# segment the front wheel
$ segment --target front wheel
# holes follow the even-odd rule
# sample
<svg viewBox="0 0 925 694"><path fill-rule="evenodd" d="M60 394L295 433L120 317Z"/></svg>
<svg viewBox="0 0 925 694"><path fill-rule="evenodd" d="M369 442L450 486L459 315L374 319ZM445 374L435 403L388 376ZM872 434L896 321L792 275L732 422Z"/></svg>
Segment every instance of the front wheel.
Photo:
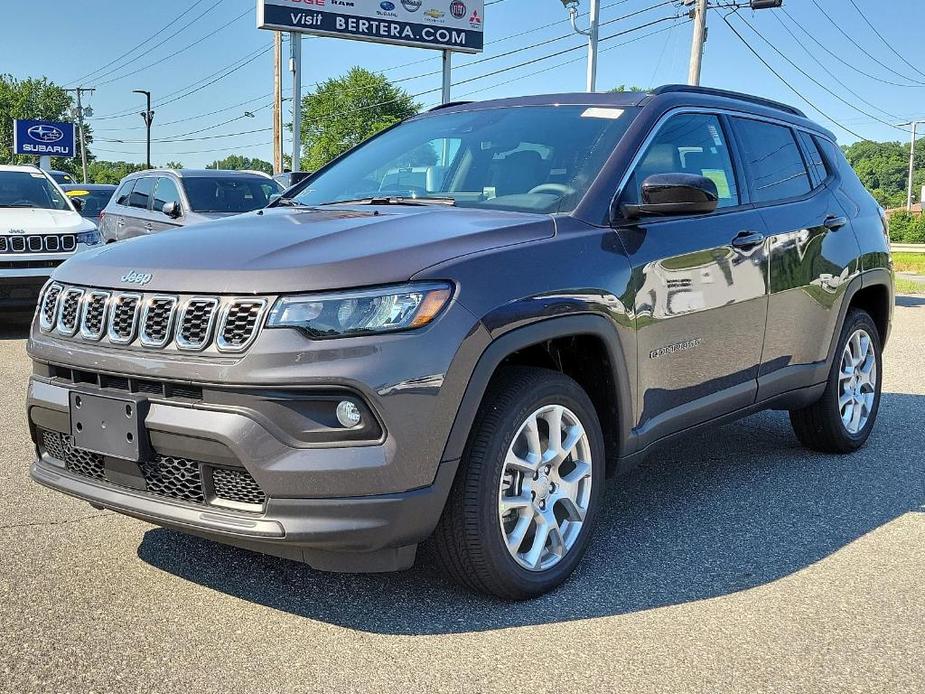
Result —
<svg viewBox="0 0 925 694"><path fill-rule="evenodd" d="M862 310L851 309L846 317L825 390L819 401L805 408L790 411L791 423L798 438L805 447L822 452L847 453L856 450L865 443L875 423L880 403L882 378L880 337L876 326L870 316Z"/></svg>
<svg viewBox="0 0 925 694"><path fill-rule="evenodd" d="M436 555L451 577L475 590L507 599L526 599L547 592L565 580L579 562L587 546L598 511L604 483L604 446L599 421L589 397L575 381L560 373L539 368L508 367L494 379L481 406L445 510L434 536Z"/></svg>

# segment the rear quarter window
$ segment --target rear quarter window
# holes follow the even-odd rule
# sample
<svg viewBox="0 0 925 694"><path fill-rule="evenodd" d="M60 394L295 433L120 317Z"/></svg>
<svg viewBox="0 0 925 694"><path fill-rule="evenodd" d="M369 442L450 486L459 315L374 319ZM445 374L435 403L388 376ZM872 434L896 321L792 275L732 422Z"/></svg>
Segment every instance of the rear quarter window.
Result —
<svg viewBox="0 0 925 694"><path fill-rule="evenodd" d="M743 161L752 191L753 202L772 202L800 196L809 192L812 187L807 169L791 128L766 122L740 118L734 118Z"/></svg>

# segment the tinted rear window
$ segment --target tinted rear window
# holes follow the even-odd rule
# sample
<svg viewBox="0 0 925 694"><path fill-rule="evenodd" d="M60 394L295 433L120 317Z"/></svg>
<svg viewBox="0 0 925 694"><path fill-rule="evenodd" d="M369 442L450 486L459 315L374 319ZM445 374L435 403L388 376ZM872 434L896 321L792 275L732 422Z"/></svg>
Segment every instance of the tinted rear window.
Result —
<svg viewBox="0 0 925 694"><path fill-rule="evenodd" d="M83 202L83 206L80 212L84 217L97 217L109 202L113 195L112 191L100 190L94 190L90 191L85 191L85 194L70 196L80 198Z"/></svg>
<svg viewBox="0 0 925 694"><path fill-rule="evenodd" d="M790 128L765 122L736 118L736 127L741 144L742 155L748 176L751 180L753 192L754 202L767 202L795 197L808 193L811 189L808 173L793 133Z"/></svg>
<svg viewBox="0 0 925 694"><path fill-rule="evenodd" d="M192 211L204 213L240 213L262 208L268 204L270 195L278 191L278 185L270 179L256 176L252 177L236 176L232 177L192 177L183 179L182 184L185 189Z"/></svg>

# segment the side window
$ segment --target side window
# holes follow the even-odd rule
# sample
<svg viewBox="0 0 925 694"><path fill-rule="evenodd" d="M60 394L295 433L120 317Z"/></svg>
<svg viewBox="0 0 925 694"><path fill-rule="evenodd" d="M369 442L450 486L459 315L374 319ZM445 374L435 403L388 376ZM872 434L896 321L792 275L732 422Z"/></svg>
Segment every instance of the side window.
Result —
<svg viewBox="0 0 925 694"><path fill-rule="evenodd" d="M814 138L810 134L803 131L798 131L798 136L803 146L804 150L814 182L814 187L820 185L828 176L828 172L823 158Z"/></svg>
<svg viewBox="0 0 925 694"><path fill-rule="evenodd" d="M153 208L154 211L161 212L165 204L173 202L180 204L180 198L177 186L171 178L166 176L157 178Z"/></svg>
<svg viewBox="0 0 925 694"><path fill-rule="evenodd" d="M739 196L729 150L719 120L715 115L699 114L681 114L671 117L658 131L630 178L623 196L625 202L638 202L642 184L649 175L667 173L689 173L703 176L712 180L716 185L719 196L719 208L739 205Z"/></svg>
<svg viewBox="0 0 925 694"><path fill-rule="evenodd" d="M137 179L132 179L123 183L116 194L116 204L124 206L128 206L132 190Z"/></svg>
<svg viewBox="0 0 925 694"><path fill-rule="evenodd" d="M754 202L770 202L800 196L812 190L808 173L793 133L789 127L749 119L735 118L736 129L741 143L741 151L747 175L752 182Z"/></svg>
<svg viewBox="0 0 925 694"><path fill-rule="evenodd" d="M137 179L134 189L129 198L129 205L134 208L149 209L149 203L153 195L154 189L155 178L151 176L146 176Z"/></svg>

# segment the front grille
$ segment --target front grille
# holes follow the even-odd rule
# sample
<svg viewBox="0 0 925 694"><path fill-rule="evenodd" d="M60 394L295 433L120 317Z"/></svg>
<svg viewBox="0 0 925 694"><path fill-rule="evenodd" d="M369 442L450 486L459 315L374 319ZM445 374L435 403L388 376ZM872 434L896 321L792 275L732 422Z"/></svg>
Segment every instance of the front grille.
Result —
<svg viewBox="0 0 925 694"><path fill-rule="evenodd" d="M194 298L189 301L183 309L177 334L177 344L182 349L199 350L204 348L208 343L211 337L217 304L217 300L210 298Z"/></svg>
<svg viewBox="0 0 925 694"><path fill-rule="evenodd" d="M142 344L147 347L162 347L170 340L174 313L177 301L176 297L164 296L156 296L146 301L142 319L142 326L140 339Z"/></svg>
<svg viewBox="0 0 925 694"><path fill-rule="evenodd" d="M72 252L76 247L76 236L72 234L40 234L34 235L0 236L0 254L55 252Z"/></svg>
<svg viewBox="0 0 925 694"><path fill-rule="evenodd" d="M220 333L217 340L217 347L223 351L240 351L246 348L256 335L257 327L266 304L264 300L240 300L230 305L224 316Z"/></svg>
<svg viewBox="0 0 925 694"><path fill-rule="evenodd" d="M101 342L124 347L132 346L148 349L165 349L230 353L244 352L254 341L260 330L270 302L269 298L201 296L184 296L115 291L78 287L54 282L47 286L40 299L40 326L43 332Z"/></svg>
<svg viewBox="0 0 925 694"><path fill-rule="evenodd" d="M80 313L81 302L84 293L82 289L68 288L63 293L60 302L60 307L57 322L57 329L59 333L69 336L73 335L77 332Z"/></svg>
<svg viewBox="0 0 925 694"><path fill-rule="evenodd" d="M118 344L128 344L134 340L138 321L138 310L141 298L135 294L121 294L114 297L111 308L108 335L111 342Z"/></svg>
<svg viewBox="0 0 925 694"><path fill-rule="evenodd" d="M253 478L246 470L240 470L225 468L213 468L212 473L212 479L215 496L225 500L257 505L263 505L266 500L266 495Z"/></svg>
<svg viewBox="0 0 925 694"><path fill-rule="evenodd" d="M208 505L203 486L203 468L209 468L209 464L182 457L156 454L153 458L140 464L141 473L145 481L147 493L196 504ZM77 475L107 482L103 456L74 447L70 435L42 430L41 435L41 447L50 456L64 463L65 469ZM266 495L246 469L234 469L215 467L211 472L216 497L220 500L261 507L266 501Z"/></svg>

